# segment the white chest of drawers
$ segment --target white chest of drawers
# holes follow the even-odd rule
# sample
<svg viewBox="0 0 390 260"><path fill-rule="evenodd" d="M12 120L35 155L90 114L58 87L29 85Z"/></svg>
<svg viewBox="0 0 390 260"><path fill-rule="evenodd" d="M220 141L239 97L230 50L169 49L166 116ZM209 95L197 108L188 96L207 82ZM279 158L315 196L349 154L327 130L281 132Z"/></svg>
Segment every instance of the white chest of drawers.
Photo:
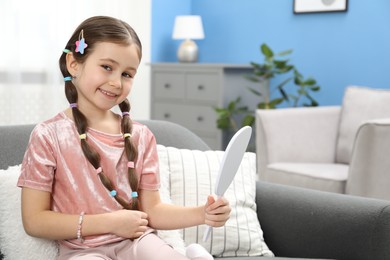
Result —
<svg viewBox="0 0 390 260"><path fill-rule="evenodd" d="M151 66L151 81L152 85L151 94L151 119L166 120L180 124L188 128L199 136L213 149L223 149L222 132L216 126L217 115L213 108L225 106L230 101L241 95L245 87L249 85L248 80L244 79L244 74L249 74L252 70L250 65L220 64L180 63L153 63Z"/></svg>

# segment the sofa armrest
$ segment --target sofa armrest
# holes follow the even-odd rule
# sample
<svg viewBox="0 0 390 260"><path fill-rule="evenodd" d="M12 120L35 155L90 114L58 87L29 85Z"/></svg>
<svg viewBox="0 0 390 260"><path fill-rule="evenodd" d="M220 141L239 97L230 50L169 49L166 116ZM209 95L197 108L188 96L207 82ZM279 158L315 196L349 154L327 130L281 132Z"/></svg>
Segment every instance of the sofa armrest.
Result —
<svg viewBox="0 0 390 260"><path fill-rule="evenodd" d="M367 121L359 127L355 139L351 159L346 189L346 193L349 194L390 200L390 177L389 173L390 165L390 161L388 156L390 144L390 118L386 118Z"/></svg>
<svg viewBox="0 0 390 260"><path fill-rule="evenodd" d="M31 132L35 125L14 125L12 126L0 126L0 145L1 149L0 156L0 169L6 169L10 166L16 165L21 163L30 137Z"/></svg>
<svg viewBox="0 0 390 260"><path fill-rule="evenodd" d="M390 201L379 200L347 195L331 193L259 181L257 185L257 211L266 243L277 256L312 258L349 259L359 260L364 259L390 259L390 221Z"/></svg>
<svg viewBox="0 0 390 260"><path fill-rule="evenodd" d="M324 107L289 108L270 110L256 110L256 146L258 158L258 164L259 172L264 172L267 164L278 162L292 162L333 163L335 159L338 126L341 107L337 106L328 106Z"/></svg>

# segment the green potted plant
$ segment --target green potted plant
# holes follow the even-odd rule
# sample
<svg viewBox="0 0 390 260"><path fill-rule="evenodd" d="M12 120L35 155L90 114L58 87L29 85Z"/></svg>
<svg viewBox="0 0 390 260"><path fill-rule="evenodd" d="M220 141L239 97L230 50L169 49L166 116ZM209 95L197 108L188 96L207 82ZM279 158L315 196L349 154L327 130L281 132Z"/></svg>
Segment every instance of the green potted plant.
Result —
<svg viewBox="0 0 390 260"><path fill-rule="evenodd" d="M316 80L310 77L306 79L303 76L294 65L290 64L288 57L292 52L292 50L286 50L275 54L271 48L267 44L263 43L259 48L264 57L263 63L250 62L253 68L253 72L249 75L243 76L247 79L252 82L258 83L259 88L248 88L253 94L259 97L260 101L256 104L256 108L261 109L274 109L283 104L289 107L308 106L318 106L318 102L312 97L311 93L316 92L320 90L320 86L318 86ZM255 120L254 111L250 110L247 105L241 105L241 98L239 97L229 102L228 107L216 107L215 110L217 114L217 127L230 132L235 132L241 127L247 125L252 126ZM282 82L274 86L271 84L271 80L277 77L282 77ZM287 91L293 89L291 93ZM293 83L292 85L287 83Z"/></svg>
<svg viewBox="0 0 390 260"><path fill-rule="evenodd" d="M253 74L244 76L249 80L258 83L263 84L264 88L264 93L261 93L258 89L248 88L252 93L258 96L263 96L263 101L258 103L257 106L258 108L269 109L275 108L284 101L288 99L284 86L293 78L289 77L271 89L270 86L270 80L278 75L287 74L294 69L293 65L289 64L289 59L285 58L284 57L292 53L292 50L288 50L275 54L267 45L263 43L260 47L261 52L264 56L264 62L260 63L252 62L250 63L253 68ZM274 97L274 92L276 91L280 92L280 96Z"/></svg>

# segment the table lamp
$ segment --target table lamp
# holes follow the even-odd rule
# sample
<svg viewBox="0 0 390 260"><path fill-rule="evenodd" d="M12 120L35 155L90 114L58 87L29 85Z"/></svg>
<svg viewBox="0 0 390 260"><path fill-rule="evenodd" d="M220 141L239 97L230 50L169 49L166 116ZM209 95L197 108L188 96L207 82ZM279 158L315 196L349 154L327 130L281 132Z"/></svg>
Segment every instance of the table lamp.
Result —
<svg viewBox="0 0 390 260"><path fill-rule="evenodd" d="M181 16L176 16L175 21L174 28L172 36L173 39L185 39L180 45L177 54L179 62L197 62L198 58L198 49L197 44L192 40L200 39L204 39L204 33L203 29L202 20L200 16L196 15L185 15Z"/></svg>

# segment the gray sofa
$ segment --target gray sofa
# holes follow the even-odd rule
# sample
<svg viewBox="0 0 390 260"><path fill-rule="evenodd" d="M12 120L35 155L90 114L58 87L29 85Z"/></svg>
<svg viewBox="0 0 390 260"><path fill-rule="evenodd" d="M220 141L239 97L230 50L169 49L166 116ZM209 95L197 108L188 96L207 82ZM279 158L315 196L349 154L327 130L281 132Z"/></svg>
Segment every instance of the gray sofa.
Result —
<svg viewBox="0 0 390 260"><path fill-rule="evenodd" d="M378 200L293 187L259 181L257 185L257 193L256 197L258 217L263 230L266 243L275 254L277 259L288 259L292 258L305 259L346 259L351 260L376 259L390 259L390 201ZM22 126L0 126L0 169L5 169L9 166L19 164L22 159L33 125L24 125ZM207 145L190 131L176 124L160 121L140 121L149 127L155 135L158 143L167 146L182 148L205 150L209 149ZM233 257L223 259L265 259L260 257Z"/></svg>

